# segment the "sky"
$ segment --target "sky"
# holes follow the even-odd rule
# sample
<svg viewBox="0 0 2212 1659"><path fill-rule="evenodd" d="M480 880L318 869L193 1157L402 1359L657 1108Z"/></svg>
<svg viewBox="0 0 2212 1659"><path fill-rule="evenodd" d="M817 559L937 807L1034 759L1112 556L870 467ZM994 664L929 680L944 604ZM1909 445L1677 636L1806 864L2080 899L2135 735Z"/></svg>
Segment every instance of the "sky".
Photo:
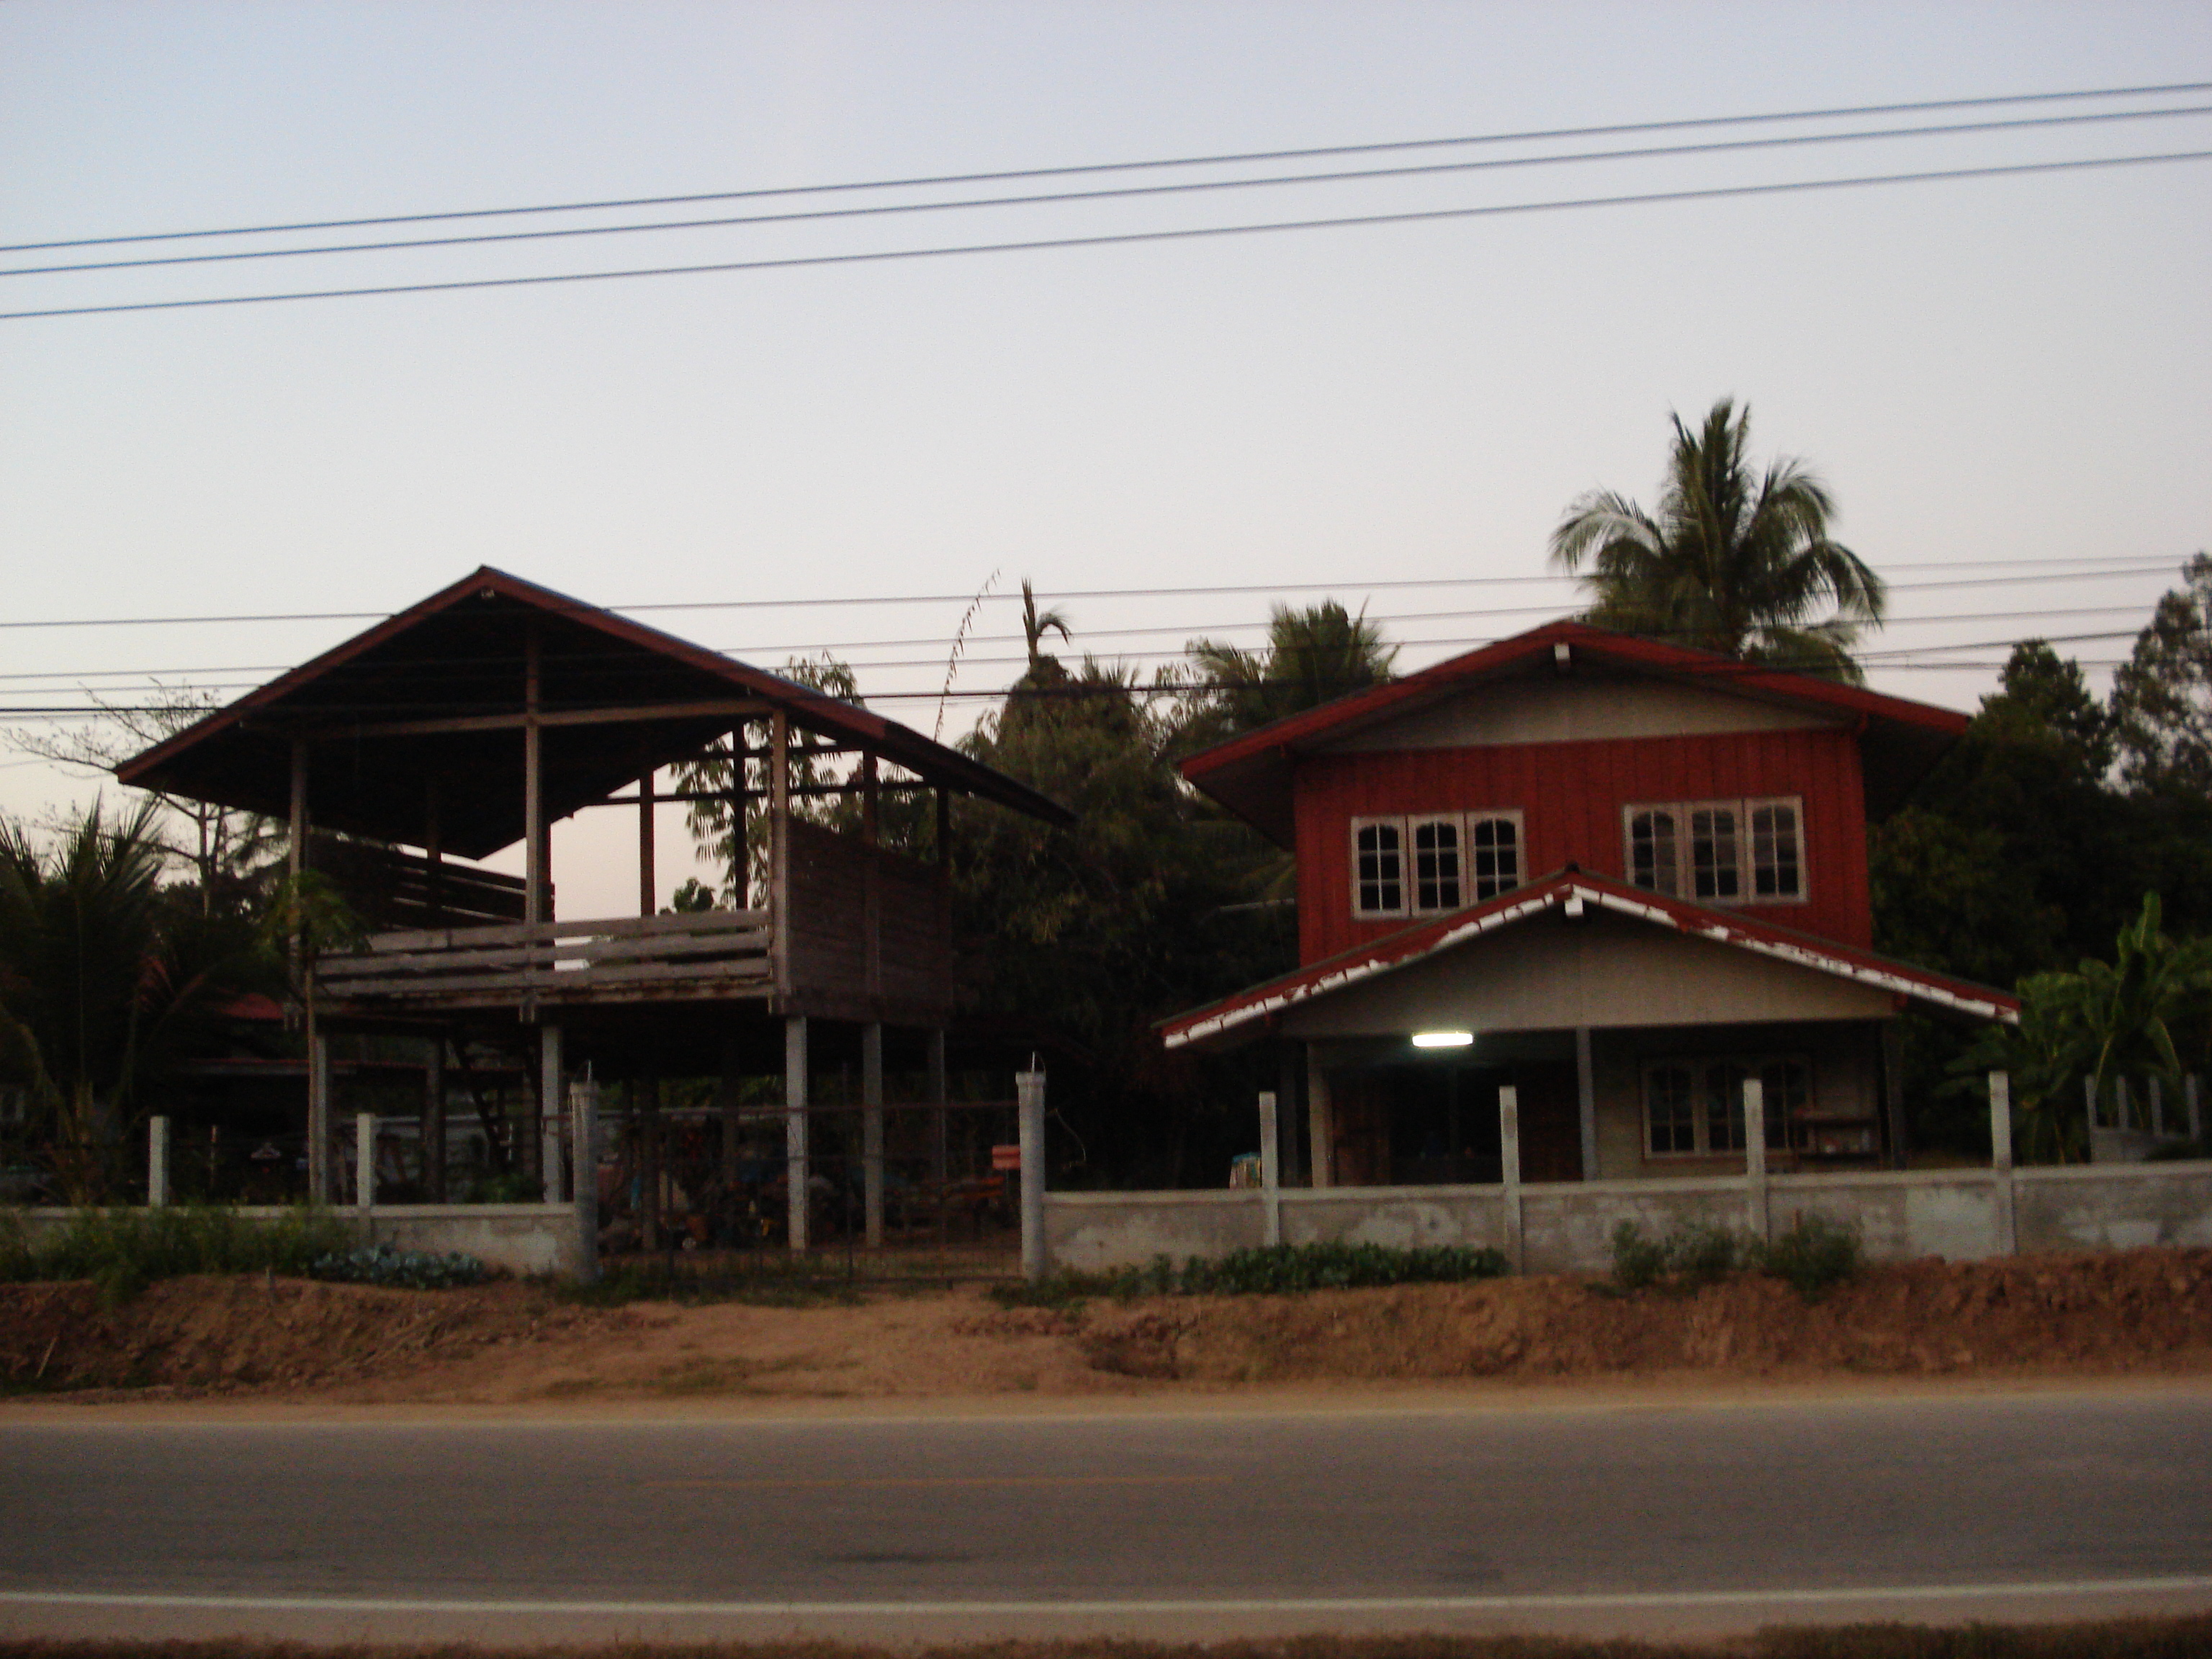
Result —
<svg viewBox="0 0 2212 1659"><path fill-rule="evenodd" d="M927 732L966 599L991 583L956 684L983 695L1017 673L1019 580L1069 616L1076 647L1156 666L1195 635L1255 640L1273 599L1365 605L1415 665L1571 609L1572 588L1546 575L1545 538L1572 498L1598 485L1655 496L1672 413L1747 401L1757 452L1806 457L1835 492L1838 534L1894 588L1876 687L1970 709L2014 638L2051 635L2091 665L2112 660L2212 527L2212 161L2203 161L1198 239L441 293L0 321L0 623L396 611L487 562L600 605L691 605L645 619L768 666L825 646L854 662L881 709ZM2212 9L2200 4L1173 3L116 3L15 0L0 9L0 238L4 244L930 177L2212 80ZM1135 198L130 270L0 276L0 311L846 253L1545 202L2212 148L2212 115ZM853 206L1978 119L2212 106L2212 91L2124 99L958 186L0 256L0 265ZM367 624L335 621L0 628L0 710L143 696L152 681L244 690ZM635 900L624 823L602 812L556 832L562 914L611 914ZM0 810L31 818L91 799L98 781L0 755ZM662 871L684 874L681 826L667 823ZM988 704L946 704L948 735Z"/></svg>

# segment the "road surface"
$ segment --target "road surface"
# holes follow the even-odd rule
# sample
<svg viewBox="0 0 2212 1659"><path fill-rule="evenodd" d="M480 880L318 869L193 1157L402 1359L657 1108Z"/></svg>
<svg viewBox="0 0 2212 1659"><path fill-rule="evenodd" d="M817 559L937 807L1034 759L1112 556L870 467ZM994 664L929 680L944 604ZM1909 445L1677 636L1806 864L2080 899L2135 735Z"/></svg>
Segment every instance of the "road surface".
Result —
<svg viewBox="0 0 2212 1659"><path fill-rule="evenodd" d="M1103 1632L1176 1638L1301 1630L1505 1629L1659 1633L1869 1619L2025 1619L2212 1608L2212 1389L1449 1409L756 1420L129 1424L62 1412L0 1425L0 1632L24 1635L261 1634L332 1639L700 1638L793 1633L901 1641Z"/></svg>

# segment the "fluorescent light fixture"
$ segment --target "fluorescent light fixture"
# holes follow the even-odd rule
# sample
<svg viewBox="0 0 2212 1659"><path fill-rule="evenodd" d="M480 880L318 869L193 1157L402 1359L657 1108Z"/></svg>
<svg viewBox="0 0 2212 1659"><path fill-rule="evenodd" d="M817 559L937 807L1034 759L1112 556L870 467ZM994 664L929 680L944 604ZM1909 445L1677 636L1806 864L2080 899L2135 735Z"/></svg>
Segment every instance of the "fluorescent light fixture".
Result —
<svg viewBox="0 0 2212 1659"><path fill-rule="evenodd" d="M1474 1033L1463 1030L1435 1030L1418 1032L1412 1036L1413 1046L1420 1048L1443 1048L1468 1047L1474 1043Z"/></svg>

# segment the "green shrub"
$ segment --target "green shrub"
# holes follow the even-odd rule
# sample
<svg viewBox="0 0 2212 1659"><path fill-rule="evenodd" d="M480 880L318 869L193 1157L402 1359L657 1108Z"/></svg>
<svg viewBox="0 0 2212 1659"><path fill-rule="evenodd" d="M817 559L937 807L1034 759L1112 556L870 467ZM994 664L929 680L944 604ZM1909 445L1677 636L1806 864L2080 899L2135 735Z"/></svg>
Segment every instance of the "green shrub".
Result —
<svg viewBox="0 0 2212 1659"><path fill-rule="evenodd" d="M1805 1212L1779 1237L1764 1243L1741 1233L1712 1224L1697 1224L1674 1229L1658 1240L1649 1239L1635 1224L1623 1220L1611 1235L1613 1285L1623 1292L1662 1288L1685 1294L1748 1270L1785 1280L1809 1303L1856 1274L1863 1266L1863 1246L1858 1232L1817 1215Z"/></svg>
<svg viewBox="0 0 2212 1659"><path fill-rule="evenodd" d="M1164 1255L1145 1266L1097 1274L1065 1270L1033 1285L997 1286L988 1293L1003 1305L1064 1309L1099 1295L1123 1299L1148 1295L1267 1295L1419 1283L1463 1282L1502 1275L1508 1267L1503 1254L1493 1249L1449 1246L1401 1248L1326 1242L1310 1245L1279 1245L1239 1249L1215 1261L1192 1256L1179 1267Z"/></svg>
<svg viewBox="0 0 2212 1659"><path fill-rule="evenodd" d="M443 1289L477 1285L490 1277L490 1271L480 1259L459 1252L440 1255L398 1250L388 1243L322 1255L308 1265L307 1276L321 1280L422 1290Z"/></svg>
<svg viewBox="0 0 2212 1659"><path fill-rule="evenodd" d="M349 1224L326 1211L300 1208L272 1220L245 1218L228 1209L182 1206L157 1209L78 1210L59 1232L35 1240L20 1218L9 1216L0 1226L0 1279L9 1281L93 1279L110 1302L125 1299L154 1280L192 1274L271 1271L293 1275L305 1274L317 1258L350 1249L354 1239Z"/></svg>
<svg viewBox="0 0 2212 1659"><path fill-rule="evenodd" d="M1812 1212L1802 1212L1784 1233L1754 1251L1758 1270L1790 1283L1808 1302L1816 1301L1836 1285L1856 1277L1863 1264L1863 1242L1858 1231Z"/></svg>

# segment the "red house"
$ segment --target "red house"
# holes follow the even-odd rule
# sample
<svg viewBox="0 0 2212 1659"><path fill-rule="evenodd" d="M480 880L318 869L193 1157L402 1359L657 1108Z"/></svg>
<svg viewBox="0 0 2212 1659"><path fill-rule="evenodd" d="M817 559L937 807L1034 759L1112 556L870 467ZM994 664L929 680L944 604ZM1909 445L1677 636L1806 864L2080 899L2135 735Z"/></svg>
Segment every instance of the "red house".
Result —
<svg viewBox="0 0 2212 1659"><path fill-rule="evenodd" d="M1968 723L1964 714L1808 677L1561 621L1267 726L1188 760L1187 779L1297 856L1302 966L1294 973L1166 1023L1167 1045L1222 1047L1270 1037L1297 1048L1315 1186L1489 1182L1500 1178L1496 1086L1517 1087L1523 1177L1566 1181L1719 1174L1744 1166L1743 1079L1763 1079L1770 1164L1784 1169L1901 1161L1905 1144L1892 1020L1916 1002L1977 1019L2016 1019L2015 999L1873 952L1866 826L1895 808Z"/></svg>

